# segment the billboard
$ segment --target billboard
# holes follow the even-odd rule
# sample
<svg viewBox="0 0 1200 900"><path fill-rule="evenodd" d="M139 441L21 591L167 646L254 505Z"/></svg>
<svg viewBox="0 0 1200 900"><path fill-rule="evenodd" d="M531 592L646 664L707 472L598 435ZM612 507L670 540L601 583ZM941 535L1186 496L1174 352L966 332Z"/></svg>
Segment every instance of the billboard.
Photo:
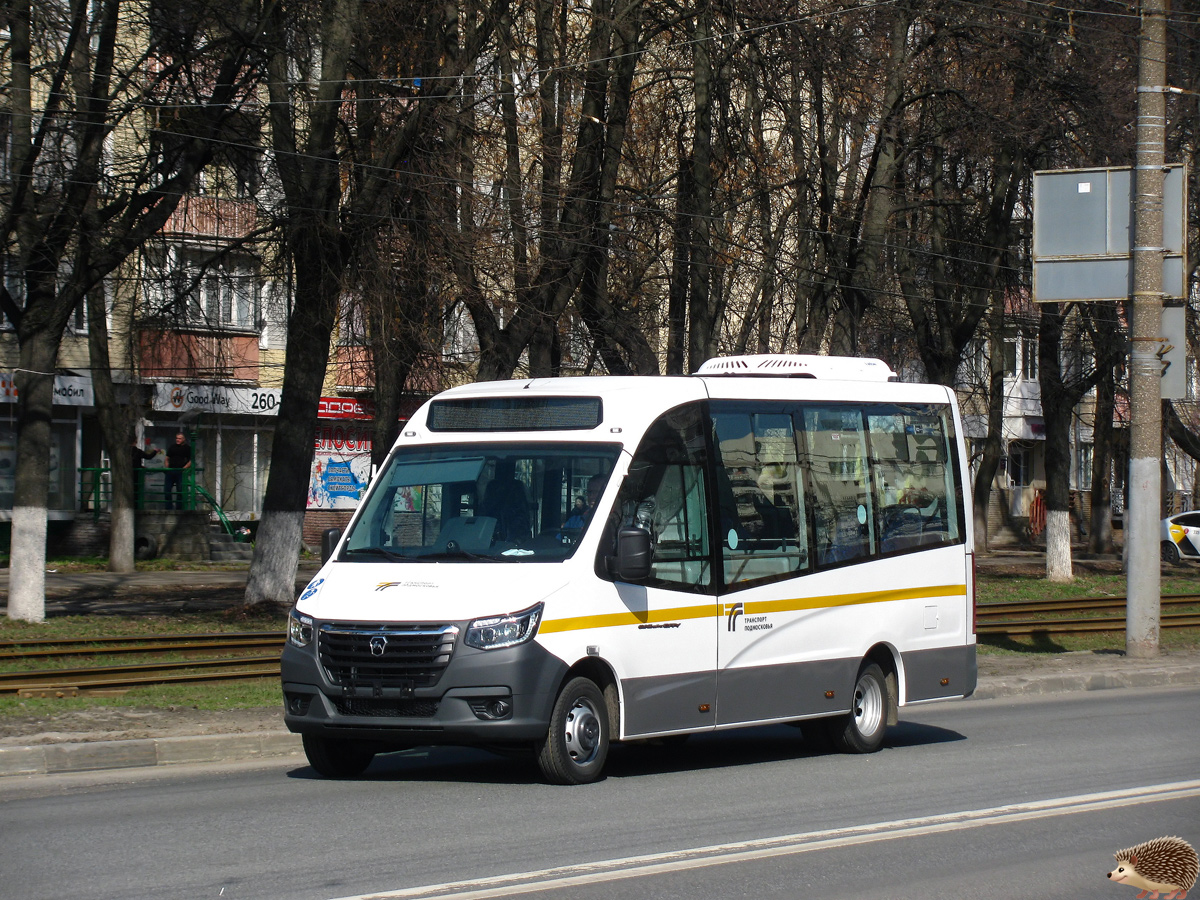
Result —
<svg viewBox="0 0 1200 900"><path fill-rule="evenodd" d="M306 508L310 510L351 510L356 509L369 481L371 472L371 433L369 424L352 421L321 421L318 426L315 438L315 449Z"/></svg>

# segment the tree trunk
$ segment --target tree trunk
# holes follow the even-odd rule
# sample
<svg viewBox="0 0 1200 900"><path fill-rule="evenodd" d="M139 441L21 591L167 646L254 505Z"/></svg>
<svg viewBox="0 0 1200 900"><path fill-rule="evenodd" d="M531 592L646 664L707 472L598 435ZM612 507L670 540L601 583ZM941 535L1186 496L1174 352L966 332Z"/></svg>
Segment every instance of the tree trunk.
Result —
<svg viewBox="0 0 1200 900"><path fill-rule="evenodd" d="M47 328L25 337L20 348L21 371L15 376L18 388L17 451L11 533L10 574L8 613L10 618L40 623L45 617L45 563L53 382L60 331Z"/></svg>
<svg viewBox="0 0 1200 900"><path fill-rule="evenodd" d="M712 159L712 106L713 70L710 52L710 7L706 1L696 7L693 48L694 109L695 121L691 158L693 215L690 230L689 310L688 371L695 372L711 355L716 325L712 301L712 271L711 220L713 184Z"/></svg>
<svg viewBox="0 0 1200 900"><path fill-rule="evenodd" d="M270 473L245 595L246 604L268 603L289 604L294 600L296 574L302 543L302 529L318 419L318 406L330 351L330 343L344 266L339 249L314 237L301 237L293 251L297 269L297 296L288 328L288 348L279 411L272 442Z"/></svg>
<svg viewBox="0 0 1200 900"><path fill-rule="evenodd" d="M134 412L130 405L119 405L112 379L106 311L103 290L98 288L88 293L88 339L96 407L104 443L109 452L112 493L110 506L111 520L108 570L126 574L135 570L136 491L135 474L131 465L130 448L134 438L133 420Z"/></svg>
<svg viewBox="0 0 1200 900"><path fill-rule="evenodd" d="M1063 317L1058 304L1042 304L1038 350L1042 410L1045 427L1045 464L1046 486L1044 498L1046 513L1047 577L1051 582L1065 583L1073 580L1070 545L1069 488L1070 466L1070 429L1074 406L1078 399L1076 392L1067 390L1062 377L1060 356L1062 344Z"/></svg>
<svg viewBox="0 0 1200 900"><path fill-rule="evenodd" d="M993 306L990 318L989 348L988 425L983 456L977 471L974 486L975 547L977 551L986 551L989 547L988 513L990 502L990 495L1002 455L1003 409L1004 394L1003 387L1004 369L1003 336L1004 311L1002 301L998 300Z"/></svg>
<svg viewBox="0 0 1200 900"><path fill-rule="evenodd" d="M1090 521L1088 548L1093 553L1113 553L1111 482L1114 457L1113 448L1114 435L1113 422L1115 411L1115 375L1112 365L1107 365L1097 385L1093 424L1093 448Z"/></svg>
<svg viewBox="0 0 1200 900"><path fill-rule="evenodd" d="M1048 510L1046 514L1046 538L1047 580L1056 583L1069 583L1074 580L1071 553L1070 526L1070 516L1067 510Z"/></svg>
<svg viewBox="0 0 1200 900"><path fill-rule="evenodd" d="M691 160L680 145L678 154L679 162L676 178L675 210L672 219L672 264L668 290L666 374L685 374L686 356L688 274L691 263L690 251L691 233L690 222L692 203L692 193Z"/></svg>

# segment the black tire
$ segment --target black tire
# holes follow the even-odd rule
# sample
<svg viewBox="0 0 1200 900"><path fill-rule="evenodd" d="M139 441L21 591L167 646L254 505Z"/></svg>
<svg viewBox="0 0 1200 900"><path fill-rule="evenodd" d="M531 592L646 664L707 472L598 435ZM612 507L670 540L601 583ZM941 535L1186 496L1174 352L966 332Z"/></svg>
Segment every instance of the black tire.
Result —
<svg viewBox="0 0 1200 900"><path fill-rule="evenodd" d="M889 699L886 679L880 667L874 663L866 663L860 668L854 687L851 713L827 720L829 740L836 749L849 753L872 753L881 748L887 725Z"/></svg>
<svg viewBox="0 0 1200 900"><path fill-rule="evenodd" d="M370 764L377 752L375 745L361 741L333 739L314 735L304 734L302 738L304 751L311 766L322 776L335 779L352 778L362 774Z"/></svg>
<svg viewBox="0 0 1200 900"><path fill-rule="evenodd" d="M135 558L139 560L150 560L156 558L158 549L156 540L153 536L145 534L139 534L135 536Z"/></svg>
<svg viewBox="0 0 1200 900"><path fill-rule="evenodd" d="M1173 541L1165 540L1161 542L1161 557L1162 561L1175 565L1179 565L1181 561L1181 554L1177 545Z"/></svg>
<svg viewBox="0 0 1200 900"><path fill-rule="evenodd" d="M602 772L610 742L608 710L603 694L596 684L587 678L577 677L568 682L559 694L553 709L547 735L538 749L538 763L543 775L549 783L569 785L590 783L598 779Z"/></svg>

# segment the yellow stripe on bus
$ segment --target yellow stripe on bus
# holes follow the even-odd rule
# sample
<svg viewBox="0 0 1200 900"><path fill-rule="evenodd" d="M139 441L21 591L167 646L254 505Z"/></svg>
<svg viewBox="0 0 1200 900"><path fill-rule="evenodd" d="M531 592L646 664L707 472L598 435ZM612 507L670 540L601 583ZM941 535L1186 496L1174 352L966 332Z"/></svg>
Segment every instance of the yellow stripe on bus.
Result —
<svg viewBox="0 0 1200 900"><path fill-rule="evenodd" d="M744 607L744 613L749 615L818 609L910 599L966 596L966 585L960 584L888 590L861 593L750 602ZM538 630L542 633L553 633L587 629L675 622L683 620L723 616L733 604L727 602L719 605L714 601L707 604L646 611L629 611L589 616L571 617L544 621Z"/></svg>

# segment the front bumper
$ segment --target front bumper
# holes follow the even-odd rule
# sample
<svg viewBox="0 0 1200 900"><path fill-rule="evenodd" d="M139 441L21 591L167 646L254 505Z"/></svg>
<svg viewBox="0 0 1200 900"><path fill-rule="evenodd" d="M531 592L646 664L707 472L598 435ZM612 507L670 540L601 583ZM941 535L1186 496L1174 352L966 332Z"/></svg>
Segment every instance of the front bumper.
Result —
<svg viewBox="0 0 1200 900"><path fill-rule="evenodd" d="M280 660L286 727L296 733L367 740L393 747L446 744L469 745L521 744L544 739L557 692L567 671L567 665L535 642L486 652L464 646L460 636L451 659L435 685L408 690L367 685L347 686L335 684L317 658L316 641L301 649L288 642ZM503 717L493 717L497 702L509 706Z"/></svg>

